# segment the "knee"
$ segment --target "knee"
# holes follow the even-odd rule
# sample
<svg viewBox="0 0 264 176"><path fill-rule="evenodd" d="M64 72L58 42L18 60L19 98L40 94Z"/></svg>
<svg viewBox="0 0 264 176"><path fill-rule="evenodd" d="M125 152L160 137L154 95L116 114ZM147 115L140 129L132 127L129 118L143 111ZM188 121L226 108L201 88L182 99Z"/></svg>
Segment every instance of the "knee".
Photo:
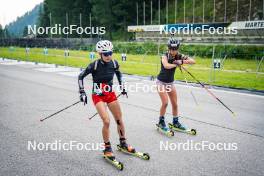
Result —
<svg viewBox="0 0 264 176"><path fill-rule="evenodd" d="M116 122L118 126L122 126L123 124L123 123L122 119L118 119L117 121L116 119Z"/></svg>
<svg viewBox="0 0 264 176"><path fill-rule="evenodd" d="M103 120L103 123L104 127L105 127L109 128L110 124L110 120L111 119L107 118Z"/></svg>

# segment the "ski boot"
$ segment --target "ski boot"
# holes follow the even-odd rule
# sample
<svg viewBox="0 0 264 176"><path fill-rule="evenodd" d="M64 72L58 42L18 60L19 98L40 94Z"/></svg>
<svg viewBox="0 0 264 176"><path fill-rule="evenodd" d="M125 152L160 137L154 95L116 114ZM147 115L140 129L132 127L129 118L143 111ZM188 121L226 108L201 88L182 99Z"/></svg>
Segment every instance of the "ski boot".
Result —
<svg viewBox="0 0 264 176"><path fill-rule="evenodd" d="M168 125L171 130L185 133L193 135L196 135L196 130L194 129L189 129L187 128L178 121L178 116L177 118L173 118L173 123L169 123Z"/></svg>
<svg viewBox="0 0 264 176"><path fill-rule="evenodd" d="M120 138L120 143L121 144L117 145L118 150L124 153L129 154L133 156L135 156L141 158L145 160L149 160L150 158L149 154L148 153L144 153L136 151L135 148L133 148L130 144L129 146L126 142L126 139L124 138Z"/></svg>
<svg viewBox="0 0 264 176"><path fill-rule="evenodd" d="M169 137L174 136L174 132L170 129L166 127L165 119L162 115L162 118L161 116L158 124L156 124L157 128L157 130L163 134L164 134Z"/></svg>
<svg viewBox="0 0 264 176"><path fill-rule="evenodd" d="M103 152L104 152L103 156L107 161L118 169L122 171L123 169L123 163L120 162L116 160L111 147L110 142L106 143L105 144L105 148Z"/></svg>

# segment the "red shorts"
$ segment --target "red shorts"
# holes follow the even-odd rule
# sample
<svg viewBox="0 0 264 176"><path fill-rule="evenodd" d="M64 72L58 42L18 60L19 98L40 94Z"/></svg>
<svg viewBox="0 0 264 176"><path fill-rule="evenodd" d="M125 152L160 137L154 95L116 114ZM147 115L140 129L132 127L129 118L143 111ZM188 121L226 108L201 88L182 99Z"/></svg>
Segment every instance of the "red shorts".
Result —
<svg viewBox="0 0 264 176"><path fill-rule="evenodd" d="M105 95L101 96L94 94L92 94L92 99L95 106L98 102L99 102L101 101L107 103L107 104L117 100L117 98L115 92L104 92L104 94Z"/></svg>

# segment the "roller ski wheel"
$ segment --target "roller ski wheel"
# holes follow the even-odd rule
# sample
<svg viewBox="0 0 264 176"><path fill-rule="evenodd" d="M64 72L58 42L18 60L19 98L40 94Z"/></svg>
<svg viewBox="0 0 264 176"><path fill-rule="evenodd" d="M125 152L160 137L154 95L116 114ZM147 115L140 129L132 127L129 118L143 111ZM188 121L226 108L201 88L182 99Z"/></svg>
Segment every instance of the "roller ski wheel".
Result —
<svg viewBox="0 0 264 176"><path fill-rule="evenodd" d="M169 137L170 137L174 136L174 132L170 129L165 130L158 124L156 124L157 128L157 130L163 134L164 134Z"/></svg>
<svg viewBox="0 0 264 176"><path fill-rule="evenodd" d="M168 123L169 128L174 131L186 133L192 135L196 135L197 133L195 129L188 129L184 130L176 127L171 123Z"/></svg>
<svg viewBox="0 0 264 176"><path fill-rule="evenodd" d="M145 160L149 160L150 159L150 155L148 153L136 152L138 151L133 152L129 152L126 148L122 147L119 145L117 145L118 152L119 151L120 151L124 153L129 154L133 156L135 156Z"/></svg>
<svg viewBox="0 0 264 176"><path fill-rule="evenodd" d="M122 171L124 167L123 163L116 160L115 157L111 157L104 155L103 154L103 158L118 169L118 170Z"/></svg>

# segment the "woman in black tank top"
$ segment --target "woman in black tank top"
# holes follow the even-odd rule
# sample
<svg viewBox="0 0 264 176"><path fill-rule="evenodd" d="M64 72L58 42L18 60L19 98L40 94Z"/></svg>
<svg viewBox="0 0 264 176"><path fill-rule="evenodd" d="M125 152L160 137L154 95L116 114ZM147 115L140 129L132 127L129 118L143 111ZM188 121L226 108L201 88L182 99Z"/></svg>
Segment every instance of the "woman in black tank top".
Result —
<svg viewBox="0 0 264 176"><path fill-rule="evenodd" d="M168 98L170 99L172 107L173 121L173 125L177 128L181 128L179 129L185 130L185 128L178 120L179 112L178 114L177 94L176 89L173 84L174 80L174 74L177 67L179 67L184 64L195 64L195 63L194 59L179 53L178 50L180 45L179 41L173 38L171 38L168 42L168 52L163 55L161 59L161 69L159 74L157 77L157 84L158 92L162 102L160 109L159 126L162 130L166 131L170 130L166 127L165 119L164 114L165 116L167 106L168 104Z"/></svg>

